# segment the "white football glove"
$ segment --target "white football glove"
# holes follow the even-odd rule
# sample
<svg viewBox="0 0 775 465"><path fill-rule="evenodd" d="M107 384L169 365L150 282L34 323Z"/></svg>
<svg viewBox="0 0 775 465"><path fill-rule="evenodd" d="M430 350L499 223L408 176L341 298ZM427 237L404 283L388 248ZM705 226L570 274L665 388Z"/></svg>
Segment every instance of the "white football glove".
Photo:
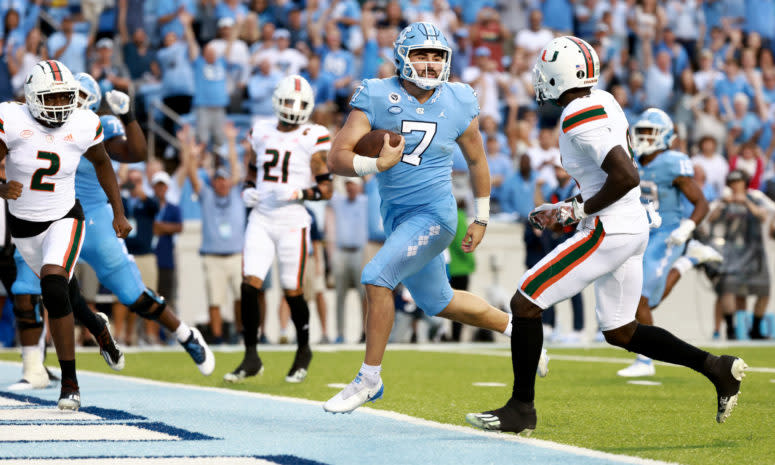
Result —
<svg viewBox="0 0 775 465"><path fill-rule="evenodd" d="M105 94L105 98L112 112L117 115L123 115L129 112L130 99L128 95L123 92L115 90L111 90Z"/></svg>
<svg viewBox="0 0 775 465"><path fill-rule="evenodd" d="M690 237L696 226L695 222L690 219L683 219L678 227L672 231L668 239L667 238L667 243L673 245L683 245Z"/></svg>
<svg viewBox="0 0 775 465"><path fill-rule="evenodd" d="M246 207L251 208L255 207L259 202L259 191L255 188L247 188L242 191L241 196L244 203Z"/></svg>
<svg viewBox="0 0 775 465"><path fill-rule="evenodd" d="M578 202L575 198L570 202L563 202L557 212L557 221L563 226L569 226L577 223L587 216L584 210L584 202Z"/></svg>
<svg viewBox="0 0 775 465"><path fill-rule="evenodd" d="M662 223L661 215L657 211L654 202L649 202L645 207L647 213L647 217L649 221L649 229L655 229L660 227Z"/></svg>

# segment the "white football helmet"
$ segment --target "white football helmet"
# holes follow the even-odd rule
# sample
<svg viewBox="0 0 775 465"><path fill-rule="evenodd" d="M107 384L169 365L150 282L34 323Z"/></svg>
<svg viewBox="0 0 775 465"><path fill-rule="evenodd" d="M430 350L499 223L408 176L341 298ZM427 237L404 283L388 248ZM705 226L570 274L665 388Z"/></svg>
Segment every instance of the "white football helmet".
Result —
<svg viewBox="0 0 775 465"><path fill-rule="evenodd" d="M28 76L24 85L26 103L33 117L55 127L60 126L65 123L78 104L77 100L79 85L68 68L60 62L55 60L45 60L37 63ZM67 103L62 105L52 104L51 97L56 94L69 93Z"/></svg>
<svg viewBox="0 0 775 465"><path fill-rule="evenodd" d="M312 113L314 106L314 96L313 91L309 83L302 77L298 75L291 75L282 79L276 86L272 96L272 103L274 111L279 120L289 124L298 125L306 123Z"/></svg>
<svg viewBox="0 0 775 465"><path fill-rule="evenodd" d="M537 58L533 70L533 84L537 100L540 104L547 100L556 100L566 91L570 89L591 87L597 84L600 71L600 64L598 56L593 47L583 40L572 36L565 36L554 39L546 45Z"/></svg>

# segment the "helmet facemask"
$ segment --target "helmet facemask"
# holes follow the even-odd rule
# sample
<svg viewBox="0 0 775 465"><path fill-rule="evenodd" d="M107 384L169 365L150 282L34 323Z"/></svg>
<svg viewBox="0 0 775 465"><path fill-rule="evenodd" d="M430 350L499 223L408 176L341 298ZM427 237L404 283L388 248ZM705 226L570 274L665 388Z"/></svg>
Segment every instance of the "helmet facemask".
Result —
<svg viewBox="0 0 775 465"><path fill-rule="evenodd" d="M34 115L36 118L45 122L54 127L58 127L64 124L72 113L77 108L76 89L55 89L50 91L36 92L31 96L33 100L32 107L36 108L38 113ZM55 101L62 98L65 98L65 103L56 103ZM27 96L28 100L31 97Z"/></svg>
<svg viewBox="0 0 775 465"><path fill-rule="evenodd" d="M297 125L307 122L312 111L312 104L302 99L286 98L278 99L278 104L274 109L279 120L289 124Z"/></svg>
<svg viewBox="0 0 775 465"><path fill-rule="evenodd" d="M634 125L632 130L633 150L638 156L648 155L661 150L665 150L669 148L675 136L674 134L670 135L671 128L666 128L648 121L639 121Z"/></svg>
<svg viewBox="0 0 775 465"><path fill-rule="evenodd" d="M432 90L448 80L451 66L451 48L440 46L431 46L421 45L419 46L399 46L396 52L402 59L397 64L404 64L399 70L401 78L413 83L418 87L425 90ZM409 56L415 50L433 50L442 53L442 61L412 61ZM432 71L436 72L436 68L441 64L441 70L437 72L437 77L428 77L428 72ZM424 71L423 73L418 72L418 68ZM425 77L420 75L425 73Z"/></svg>

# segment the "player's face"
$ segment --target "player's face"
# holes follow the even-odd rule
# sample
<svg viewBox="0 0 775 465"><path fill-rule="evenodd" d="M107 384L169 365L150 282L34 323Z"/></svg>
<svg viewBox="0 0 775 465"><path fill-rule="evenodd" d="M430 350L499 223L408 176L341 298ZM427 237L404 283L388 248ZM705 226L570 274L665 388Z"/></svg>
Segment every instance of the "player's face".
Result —
<svg viewBox="0 0 775 465"><path fill-rule="evenodd" d="M73 94L70 92L60 92L44 95L43 98L44 104L48 106L63 106L68 105L72 102L73 98Z"/></svg>
<svg viewBox="0 0 775 465"><path fill-rule="evenodd" d="M418 50L413 50L409 55L409 59L413 66L419 77L428 78L437 78L440 76L443 69L443 64L445 60L445 54L443 51L431 49L420 49Z"/></svg>

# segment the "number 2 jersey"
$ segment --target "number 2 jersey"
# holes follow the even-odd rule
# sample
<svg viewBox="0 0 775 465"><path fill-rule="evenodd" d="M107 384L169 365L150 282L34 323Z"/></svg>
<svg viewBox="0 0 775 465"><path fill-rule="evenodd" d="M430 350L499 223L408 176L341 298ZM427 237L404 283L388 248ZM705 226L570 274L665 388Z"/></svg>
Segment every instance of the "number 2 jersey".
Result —
<svg viewBox="0 0 775 465"><path fill-rule="evenodd" d="M445 82L436 88L430 99L422 104L403 88L398 77L364 80L351 99L351 105L365 113L373 130L384 129L403 135L406 142L401 162L389 169L376 175L383 209L389 206L404 206L411 207L432 204L445 201L451 196L451 168L458 139L479 113L479 105L473 89L466 84ZM456 224L456 214L453 219Z"/></svg>
<svg viewBox="0 0 775 465"><path fill-rule="evenodd" d="M641 196L642 203L653 202L662 219L662 223L659 229L666 230L674 230L685 216L682 198L682 193L678 187L672 184L677 177L694 177L693 166L688 156L680 152L672 150L667 150L658 155L646 165L639 165Z"/></svg>
<svg viewBox="0 0 775 465"><path fill-rule="evenodd" d="M48 128L33 118L26 105L13 102L0 103L0 138L8 148L6 159L6 176L8 180L15 180L23 185L22 195L17 199L8 201L9 212L17 218L35 222L53 221L64 217L75 205L75 173L83 154L92 146L103 141L103 128L97 115L88 110L75 109L68 119L60 128Z"/></svg>
<svg viewBox="0 0 775 465"><path fill-rule="evenodd" d="M310 166L312 155L321 151L329 151L331 147L331 137L327 128L316 124L303 124L288 133L277 130L277 120L261 120L254 124L249 134L249 141L256 156L257 175L256 180L256 188L259 193L259 201L251 213L260 215L276 224L305 226L309 225L311 219L302 202L297 200L288 200L294 191L311 187L315 185Z"/></svg>
<svg viewBox="0 0 775 465"><path fill-rule="evenodd" d="M607 173L600 167L610 150L619 144L631 157L628 123L624 113L611 94L602 90L592 89L590 96L574 99L564 109L561 116L561 130L559 140L562 166L577 181L583 199L587 200L599 192L607 178ZM617 201L589 217L590 222L596 217L600 217L606 233L626 233L633 234L648 231L648 222L646 213L640 202L640 187L635 187Z"/></svg>

